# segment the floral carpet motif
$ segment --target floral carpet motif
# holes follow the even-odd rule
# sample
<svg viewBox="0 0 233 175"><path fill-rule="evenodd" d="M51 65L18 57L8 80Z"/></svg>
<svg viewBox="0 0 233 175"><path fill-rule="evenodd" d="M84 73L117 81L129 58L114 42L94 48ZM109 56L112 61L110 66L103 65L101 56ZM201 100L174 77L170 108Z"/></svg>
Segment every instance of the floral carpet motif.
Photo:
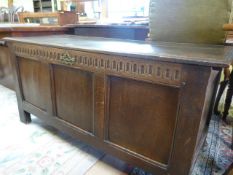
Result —
<svg viewBox="0 0 233 175"><path fill-rule="evenodd" d="M0 175L80 175L84 174L100 159L104 156L104 153L91 147L76 139L73 139L64 133L57 130L52 127L48 126L35 117L32 117L32 123L28 125L23 124L19 120L16 97L14 92L2 86L0 86L0 157ZM233 152L230 148L231 140L232 127L223 123L217 116L213 115L210 125L207 137L207 142L200 153L193 169L192 175L221 175L233 161ZM132 175L152 175L138 168L133 168L128 164L127 172Z"/></svg>

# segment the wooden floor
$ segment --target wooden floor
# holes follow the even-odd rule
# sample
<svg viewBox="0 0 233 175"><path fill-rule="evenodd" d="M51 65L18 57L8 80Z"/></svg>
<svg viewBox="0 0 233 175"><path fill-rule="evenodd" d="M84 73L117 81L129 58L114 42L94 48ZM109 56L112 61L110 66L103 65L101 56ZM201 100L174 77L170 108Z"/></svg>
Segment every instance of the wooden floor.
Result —
<svg viewBox="0 0 233 175"><path fill-rule="evenodd" d="M233 161L232 163L225 173L222 175L233 175Z"/></svg>
<svg viewBox="0 0 233 175"><path fill-rule="evenodd" d="M233 175L233 170L232 168L228 175Z"/></svg>
<svg viewBox="0 0 233 175"><path fill-rule="evenodd" d="M124 162L117 159L109 155L105 155L103 158L96 162L96 164L89 169L86 173L86 175L95 175L99 174L104 175L127 175L126 170L127 172L127 166Z"/></svg>

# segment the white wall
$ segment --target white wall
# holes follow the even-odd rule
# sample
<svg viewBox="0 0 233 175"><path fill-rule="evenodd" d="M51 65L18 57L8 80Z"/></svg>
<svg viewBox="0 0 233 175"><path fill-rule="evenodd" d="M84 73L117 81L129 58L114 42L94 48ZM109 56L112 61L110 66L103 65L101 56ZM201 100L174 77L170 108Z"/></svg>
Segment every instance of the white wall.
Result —
<svg viewBox="0 0 233 175"><path fill-rule="evenodd" d="M7 7L8 5L8 0L0 0L0 7Z"/></svg>
<svg viewBox="0 0 233 175"><path fill-rule="evenodd" d="M14 0L14 6L17 6L15 7L19 6L23 6L25 11L27 11L34 12L33 5L33 0Z"/></svg>
<svg viewBox="0 0 233 175"><path fill-rule="evenodd" d="M57 9L60 10L61 10L61 1L64 1L62 0L57 0Z"/></svg>
<svg viewBox="0 0 233 175"><path fill-rule="evenodd" d="M33 0L14 0L14 6L24 6L25 11L29 11L31 12L35 11L33 9ZM0 0L0 7L8 7L8 0Z"/></svg>

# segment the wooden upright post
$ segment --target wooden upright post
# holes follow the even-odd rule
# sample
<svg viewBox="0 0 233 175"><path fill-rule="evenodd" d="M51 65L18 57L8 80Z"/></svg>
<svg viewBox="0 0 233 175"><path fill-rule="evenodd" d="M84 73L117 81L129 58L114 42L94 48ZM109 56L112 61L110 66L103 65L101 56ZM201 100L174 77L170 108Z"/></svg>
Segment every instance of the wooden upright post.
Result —
<svg viewBox="0 0 233 175"><path fill-rule="evenodd" d="M77 6L76 11L79 13L84 13L85 11L85 7L84 2L81 2L77 1L76 6Z"/></svg>
<svg viewBox="0 0 233 175"><path fill-rule="evenodd" d="M13 1L15 0L8 0L8 7L12 7L13 5Z"/></svg>
<svg viewBox="0 0 233 175"><path fill-rule="evenodd" d="M101 9L102 7L102 12L101 17L103 18L107 18L108 16L108 4L107 0L102 0L101 7L102 5Z"/></svg>

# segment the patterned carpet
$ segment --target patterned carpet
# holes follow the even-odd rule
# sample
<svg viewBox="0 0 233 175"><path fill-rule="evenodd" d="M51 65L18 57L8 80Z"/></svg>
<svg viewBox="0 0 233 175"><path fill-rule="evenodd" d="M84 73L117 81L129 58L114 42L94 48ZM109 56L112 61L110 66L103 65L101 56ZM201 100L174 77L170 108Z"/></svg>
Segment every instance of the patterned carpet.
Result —
<svg viewBox="0 0 233 175"><path fill-rule="evenodd" d="M32 119L32 123L28 125L23 124L19 120L18 112L15 93L10 90L0 86L0 136L1 140L0 145L0 175L62 175L67 174L72 175L83 174L101 158L104 154L81 142L73 139L67 135L53 128L43 124L41 121L34 117Z"/></svg>
<svg viewBox="0 0 233 175"><path fill-rule="evenodd" d="M194 170L193 175L201 175L199 174L208 175L222 175L224 172L230 165L233 161L233 151L230 149L231 145L232 127L231 127L222 122L218 116L214 115L213 114L209 129L207 137L207 145L205 145L202 149L202 151L197 160L195 166Z"/></svg>
<svg viewBox="0 0 233 175"><path fill-rule="evenodd" d="M84 174L100 159L104 156L104 153L93 148L79 141L73 139L64 133L46 125L34 116L32 119L32 123L28 125L22 124L19 120L15 93L7 88L0 86L0 156L0 175L80 175ZM207 144L202 148L202 152L198 157L192 175L221 175L225 170L233 161L233 152L230 148L231 140L231 132L232 128L221 122L217 116L213 116L207 138ZM150 175L139 168L133 168L129 165L127 165L127 172L132 175Z"/></svg>

